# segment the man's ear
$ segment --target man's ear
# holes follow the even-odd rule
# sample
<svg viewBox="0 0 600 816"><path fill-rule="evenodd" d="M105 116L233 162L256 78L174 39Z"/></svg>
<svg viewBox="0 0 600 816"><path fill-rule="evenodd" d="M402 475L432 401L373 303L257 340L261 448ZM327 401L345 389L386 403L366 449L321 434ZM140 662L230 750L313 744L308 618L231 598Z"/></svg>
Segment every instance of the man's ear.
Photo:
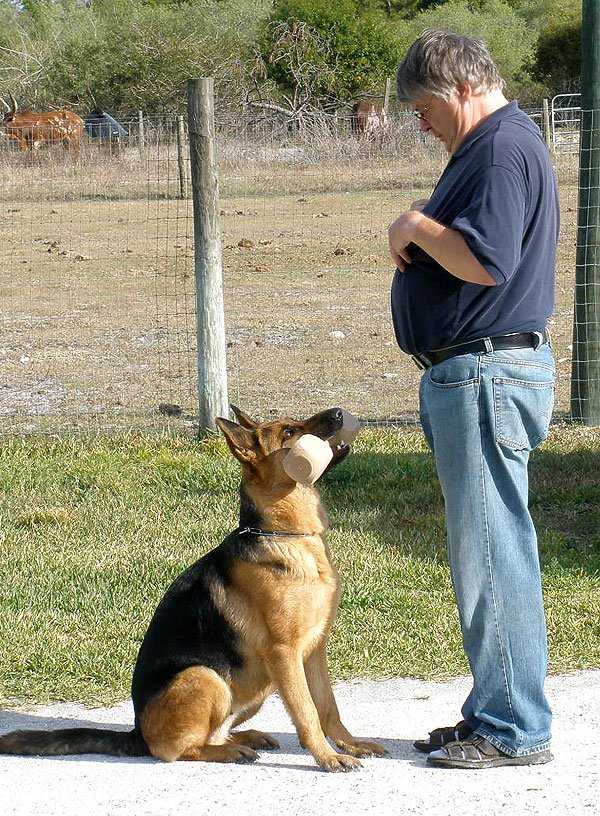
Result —
<svg viewBox="0 0 600 816"><path fill-rule="evenodd" d="M259 424L248 415L235 405L231 404L230 403L230 407L233 413L242 427L250 429L254 429Z"/></svg>
<svg viewBox="0 0 600 816"><path fill-rule="evenodd" d="M242 462L249 463L256 459L255 446L256 441L254 432L224 418L219 417L215 419L216 424L223 434L231 451L235 458Z"/></svg>
<svg viewBox="0 0 600 816"><path fill-rule="evenodd" d="M469 101L472 97L473 93L471 85L467 82L460 84L457 89L459 99L463 102Z"/></svg>

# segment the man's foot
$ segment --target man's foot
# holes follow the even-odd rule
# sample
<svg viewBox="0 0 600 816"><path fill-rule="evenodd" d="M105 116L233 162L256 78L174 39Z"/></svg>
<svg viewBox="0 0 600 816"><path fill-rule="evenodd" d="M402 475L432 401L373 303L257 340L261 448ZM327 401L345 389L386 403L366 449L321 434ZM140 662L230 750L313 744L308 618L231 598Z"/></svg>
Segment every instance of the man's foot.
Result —
<svg viewBox="0 0 600 816"><path fill-rule="evenodd" d="M544 764L553 760L553 755L548 749L522 756L512 756L502 752L481 735L473 734L465 739L447 743L444 747L431 752L426 760L428 764L436 767L470 769L480 769L507 766Z"/></svg>
<svg viewBox="0 0 600 816"><path fill-rule="evenodd" d="M462 740L470 736L473 732L472 728L463 720L455 726L438 728L429 733L429 740L417 740L412 745L418 750L425 753L429 753L446 745L447 743Z"/></svg>

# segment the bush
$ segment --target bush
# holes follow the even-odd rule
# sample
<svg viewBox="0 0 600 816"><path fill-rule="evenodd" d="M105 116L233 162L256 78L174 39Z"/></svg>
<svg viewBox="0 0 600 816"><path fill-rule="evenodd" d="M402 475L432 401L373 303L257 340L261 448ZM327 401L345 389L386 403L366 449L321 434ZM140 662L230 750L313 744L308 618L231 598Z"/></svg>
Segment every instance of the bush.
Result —
<svg viewBox="0 0 600 816"><path fill-rule="evenodd" d="M179 4L142 5L134 0L106 0L89 6L70 0L58 2L31 2L18 16L16 40L21 43L20 53L0 55L0 74L7 77L0 91L7 92L9 84L30 105L36 107L46 104L67 104L85 109L96 106L114 110L141 108L150 113L166 108L181 109L185 96L184 82L189 78L210 74L214 75L222 98L240 96L240 60L249 53L258 29L271 7L269 0L200 0ZM23 72L24 64L30 67L30 73Z"/></svg>
<svg viewBox="0 0 600 816"><path fill-rule="evenodd" d="M551 94L563 91L571 91L579 86L581 70L581 3L574 0L546 0L543 4L543 14L539 17L540 33L537 49L535 75L547 85Z"/></svg>
<svg viewBox="0 0 600 816"><path fill-rule="evenodd" d="M273 32L281 22L292 26L294 22L307 25L323 43L323 48L313 55L315 67L322 69L323 77L314 90L322 97L331 97L343 100L350 100L363 93L383 93L386 77L394 74L400 59L401 47L393 29L381 12L360 10L360 4L353 0L338 0L334 3L324 0L284 0L276 5L273 15L261 38L261 49L268 73L284 90L292 91L297 86L293 74L287 69L284 62L273 64L270 59L273 47Z"/></svg>
<svg viewBox="0 0 600 816"><path fill-rule="evenodd" d="M537 32L503 0L483 0L478 5L466 0L450 0L442 5L423 11L407 22L400 23L397 29L399 37L403 43L403 53L407 49L415 38L426 28L440 28L450 30L460 34L479 37L485 41L511 93L516 93L529 78L528 72L531 68L534 57L537 38Z"/></svg>

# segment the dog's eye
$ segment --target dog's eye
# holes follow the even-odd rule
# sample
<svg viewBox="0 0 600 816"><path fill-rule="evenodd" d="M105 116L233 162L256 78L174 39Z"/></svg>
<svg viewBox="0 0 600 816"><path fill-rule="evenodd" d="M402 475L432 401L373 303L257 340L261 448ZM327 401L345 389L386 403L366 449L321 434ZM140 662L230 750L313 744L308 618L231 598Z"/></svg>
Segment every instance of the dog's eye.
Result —
<svg viewBox="0 0 600 816"><path fill-rule="evenodd" d="M295 429L290 427L286 427L285 429L284 427L282 434L283 438L287 440L288 439L292 437L295 433Z"/></svg>

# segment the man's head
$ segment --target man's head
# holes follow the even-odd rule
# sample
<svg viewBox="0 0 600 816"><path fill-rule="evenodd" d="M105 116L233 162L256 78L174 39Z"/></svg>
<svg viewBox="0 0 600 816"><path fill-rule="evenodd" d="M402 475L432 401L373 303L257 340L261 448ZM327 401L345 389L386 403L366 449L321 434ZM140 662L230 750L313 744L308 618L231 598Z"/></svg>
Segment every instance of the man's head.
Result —
<svg viewBox="0 0 600 816"><path fill-rule="evenodd" d="M450 153L454 153L468 132L484 117L507 102L503 94L504 82L485 44L480 40L446 31L429 29L423 32L411 46L399 67L397 74L397 88L398 100L410 105L420 119L422 131L431 131L442 142Z"/></svg>

